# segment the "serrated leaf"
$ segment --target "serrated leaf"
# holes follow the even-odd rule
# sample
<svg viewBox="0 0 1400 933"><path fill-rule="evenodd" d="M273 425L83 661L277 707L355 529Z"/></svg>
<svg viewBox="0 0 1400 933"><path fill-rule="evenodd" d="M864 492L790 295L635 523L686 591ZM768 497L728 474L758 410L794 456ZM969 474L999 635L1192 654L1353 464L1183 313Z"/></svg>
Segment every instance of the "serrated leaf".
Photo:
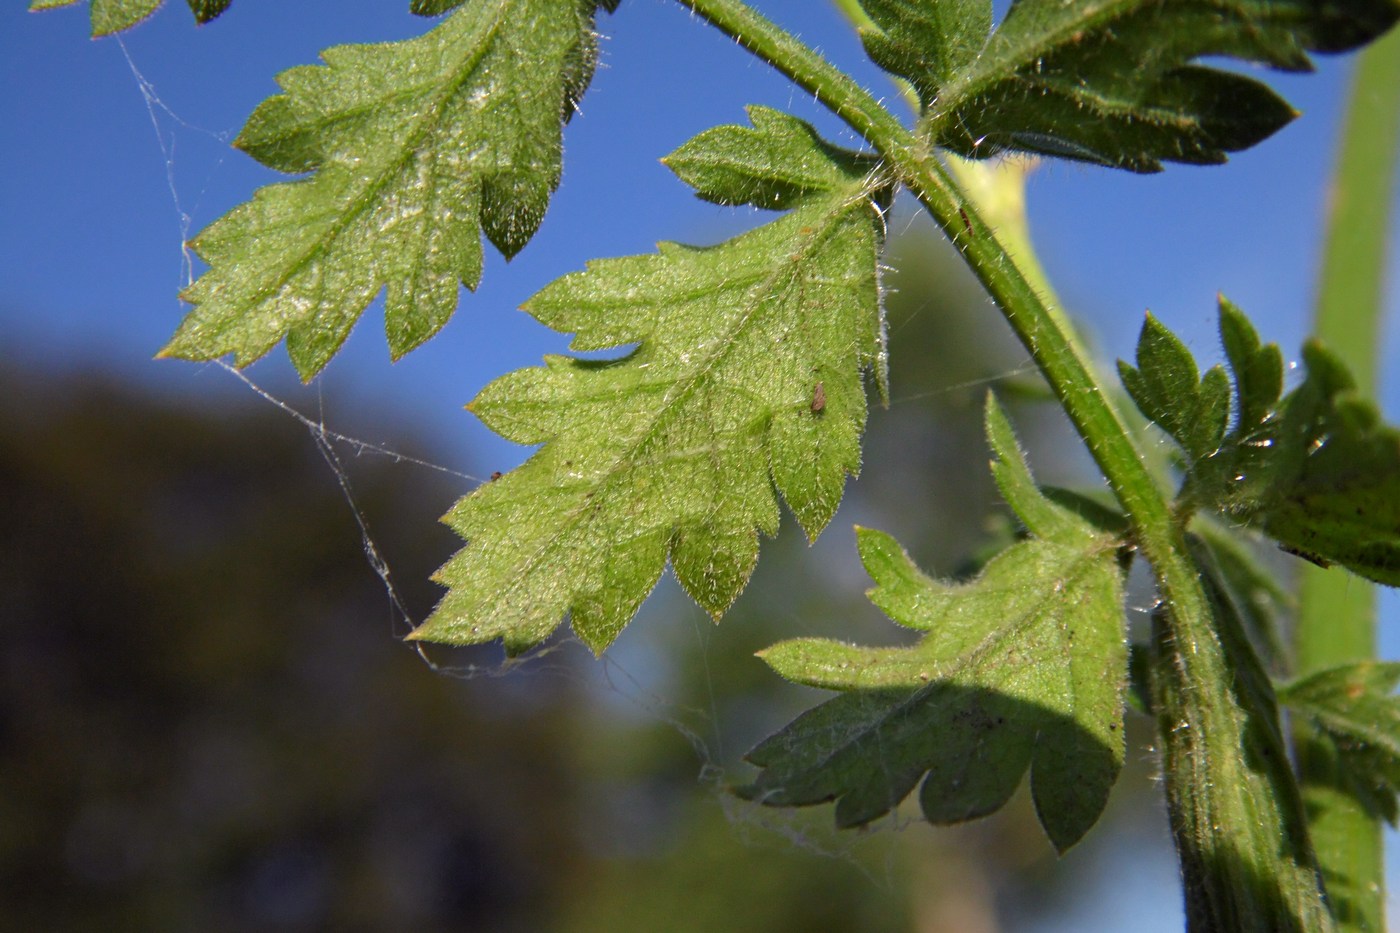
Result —
<svg viewBox="0 0 1400 933"><path fill-rule="evenodd" d="M94 38L112 34L129 28L149 17L163 4L165 0L90 0L90 11L91 33ZM79 0L32 0L29 10L38 11L73 5Z"/></svg>
<svg viewBox="0 0 1400 933"><path fill-rule="evenodd" d="M422 37L401 42L334 47L323 53L324 65L293 68L277 78L286 92L268 99L252 115L235 144L280 172L315 172L309 179L269 186L200 233L190 244L211 267L182 296L195 306L160 355L203 360L232 354L240 367L259 358L285 337L289 356L306 380L324 368L370 301L386 287L386 331L392 356L396 359L437 333L456 308L460 283L474 289L481 275L483 233L509 258L535 233L559 179L561 126L591 78L596 55L592 0L482 0L464 6Z"/></svg>
<svg viewBox="0 0 1400 933"><path fill-rule="evenodd" d="M925 577L889 535L859 528L860 556L876 584L869 597L894 621L926 633L912 648L863 648L820 639L800 639L775 645L761 655L779 674L795 682L842 691L843 695L809 711L747 756L764 771L742 793L771 805L805 805L837 799L836 820L843 827L869 822L896 806L922 778L921 807L930 822L953 823L989 814L1004 805L1029 766L1032 793L1041 823L1058 851L1074 845L1098 818L1123 761L1122 721L1127 663L1116 540L1036 494L1003 416L993 403L988 410L989 431L1004 467L997 478L1019 503L1023 519L1047 535L1016 543L991 561L970 584L949 584Z"/></svg>
<svg viewBox="0 0 1400 933"><path fill-rule="evenodd" d="M90 15L93 37L108 35L131 27L149 17L163 4L165 0L90 0ZM202 24L217 18L231 4L231 0L188 0L188 4L197 22ZM39 11L75 5L81 0L31 0L29 10Z"/></svg>
<svg viewBox="0 0 1400 933"><path fill-rule="evenodd" d="M1400 15L1394 0L1341 0L1328 4L1296 0L1017 0L985 43L973 45L973 32L982 20L971 1L924 3L860 0L884 31L871 52L878 64L912 81L925 105L924 125L933 142L965 156L981 158L1011 149L1081 160L1143 172L1160 170L1162 162L1215 163L1266 138L1294 117L1293 109L1264 85L1238 74L1196 64L1202 58L1223 56L1287 71L1309 71L1308 51L1341 52L1380 36Z"/></svg>
<svg viewBox="0 0 1400 933"><path fill-rule="evenodd" d="M197 22L201 24L209 22L221 15L231 4L231 0L188 0L188 4Z"/></svg>
<svg viewBox="0 0 1400 933"><path fill-rule="evenodd" d="M1275 409L1282 393L1283 379L1282 357L1276 344L1262 345L1253 325L1242 311L1222 295L1218 299L1220 319L1219 326L1221 338L1234 379L1236 403L1235 433L1243 439L1250 439L1254 432Z"/></svg>
<svg viewBox="0 0 1400 933"><path fill-rule="evenodd" d="M943 0L933 3L916 0L861 0L861 5L879 28L861 30L862 41L872 60L885 70L909 79L925 102L936 98L939 88L950 82L969 65L985 43L992 24L992 4L983 0Z"/></svg>
<svg viewBox="0 0 1400 933"><path fill-rule="evenodd" d="M163 4L164 0L90 0L91 33L95 37L109 35L127 29L148 18Z"/></svg>
<svg viewBox="0 0 1400 933"><path fill-rule="evenodd" d="M1138 346L1138 370L1119 362L1124 384L1143 413L1165 429L1192 455L1181 499L1193 507L1209 505L1258 527L1290 552L1324 566L1337 562L1372 581L1400 586L1400 430L1383 423L1374 405L1360 397L1345 365L1315 341L1303 348L1307 378L1280 400L1281 359L1274 345L1262 346L1251 324L1237 308L1222 298L1220 304L1222 338L1235 380L1235 428L1220 438L1229 415L1219 398L1229 390L1223 372L1213 380L1210 372L1196 385L1194 360L1179 341L1149 315Z"/></svg>
<svg viewBox="0 0 1400 933"><path fill-rule="evenodd" d="M1268 444L1248 447L1227 505L1235 514L1257 524L1286 549L1321 564L1338 563L1364 577L1391 586L1400 586L1400 430L1381 422L1375 406L1359 396L1344 365L1314 341L1302 350L1308 378L1285 399Z"/></svg>
<svg viewBox="0 0 1400 933"><path fill-rule="evenodd" d="M1124 386L1141 412L1168 432L1194 461L1205 459L1217 451L1226 433L1230 411L1230 382L1223 369L1217 366L1200 375L1193 357L1184 344L1149 313L1141 329L1136 353L1137 369L1119 360L1118 369Z"/></svg>
<svg viewBox="0 0 1400 933"><path fill-rule="evenodd" d="M464 498L445 519L469 544L438 573L451 590L413 638L468 644L500 638L515 653L544 640L569 611L575 633L597 653L611 643L655 583L668 557L683 587L717 618L744 587L758 554L757 532L776 532L779 492L810 537L823 529L840 501L846 475L857 471L867 406L861 372L881 366L884 335L877 274L883 219L863 174L852 174L843 189L812 196L775 222L710 248L662 244L658 254L598 261L553 283L529 301L525 309L552 328L576 332L572 348L589 351L636 343L628 357L602 362L549 356L544 367L521 370L494 381L468 406L494 430L519 443L545 445L526 465Z"/></svg>
<svg viewBox="0 0 1400 933"><path fill-rule="evenodd" d="M874 169L876 162L871 156L842 149L823 141L810 124L782 112L754 104L746 109L753 126L724 125L701 133L662 160L703 199L725 205L751 204L766 209L788 209L810 194L848 187L851 177Z"/></svg>
<svg viewBox="0 0 1400 933"><path fill-rule="evenodd" d="M1326 670L1278 688L1279 702L1311 720L1330 741L1342 765L1336 772L1345 776L1348 791L1374 812L1394 825L1399 811L1396 796L1400 789L1400 699L1393 694L1400 681L1400 663L1367 661Z"/></svg>

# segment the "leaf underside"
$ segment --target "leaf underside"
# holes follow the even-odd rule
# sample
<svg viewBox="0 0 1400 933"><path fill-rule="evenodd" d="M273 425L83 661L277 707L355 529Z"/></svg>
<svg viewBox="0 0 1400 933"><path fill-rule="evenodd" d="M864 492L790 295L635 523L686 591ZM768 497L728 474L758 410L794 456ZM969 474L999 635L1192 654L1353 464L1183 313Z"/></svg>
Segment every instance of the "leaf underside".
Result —
<svg viewBox="0 0 1400 933"><path fill-rule="evenodd" d="M100 37L127 29L146 19L164 4L165 0L89 0L93 37ZM218 18L231 4L233 0L186 0L197 23L203 24ZM436 16L462 5L463 0L410 0L410 12L423 16ZM74 5L82 0L31 0L29 10L38 11ZM599 5L611 10L615 9L618 0L603 0Z"/></svg>
<svg viewBox="0 0 1400 933"><path fill-rule="evenodd" d="M391 354L396 359L437 333L456 308L460 284L475 288L482 270L481 233L510 258L535 234L560 175L561 129L590 80L596 59L595 0L484 0L465 5L424 36L402 42L334 47L323 53L324 65L292 68L277 77L285 92L262 102L234 144L279 172L314 173L305 179L268 186L204 230L190 244L210 268L181 297L195 305L161 355L202 361L233 353L237 366L253 362L285 338L289 357L306 380L325 367L369 302L386 289L386 331Z"/></svg>
<svg viewBox="0 0 1400 933"><path fill-rule="evenodd" d="M883 370L883 322L877 273L883 230L880 199L858 158L832 158L804 123L765 108L753 108L754 128L726 128L699 136L670 159L684 176L702 162L724 179L700 190L719 199L723 185L759 174L772 147L806 146L806 175L787 177L793 209L772 223L710 248L663 243L656 254L599 261L546 287L524 306L541 322L576 335L570 347L584 351L636 345L630 354L607 362L548 356L545 366L512 372L489 385L468 407L490 427L514 442L544 445L525 465L465 497L445 519L468 543L436 576L451 589L413 638L452 643L478 643L500 638L513 654L545 640L568 611L576 634L597 653L611 643L657 581L668 559L688 593L717 619L743 589L758 556L758 534L777 531L780 493L810 537L823 529L840 502L846 475L857 471L866 412L863 373Z"/></svg>
<svg viewBox="0 0 1400 933"><path fill-rule="evenodd" d="M741 793L770 805L805 805L836 799L836 821L841 826L861 825L895 808L922 778L920 805L931 823L952 823L987 815L1004 805L1029 768L1032 793L1042 826L1058 851L1068 849L1096 822L1123 761L1122 717L1127 663L1121 607L1121 572L1114 538L1039 493L1025 466L1004 414L989 404L989 431L998 459L995 469L999 486L1032 535L999 555L969 584L948 584L925 577L888 534L859 530L861 558L875 582L871 600L897 623L926 632L921 642L910 648L863 648L820 639L800 639L778 644L761 655L779 674L795 682L842 691L842 695L811 710L748 754L764 771Z"/></svg>
<svg viewBox="0 0 1400 933"><path fill-rule="evenodd" d="M162 6L165 0L90 0L91 33L94 38L109 35L129 28L146 19ZM202 24L213 20L226 10L232 0L187 0L189 7L197 22ZM29 10L38 11L74 5L81 0L31 0Z"/></svg>
<svg viewBox="0 0 1400 933"><path fill-rule="evenodd" d="M1159 171L1163 161L1210 164L1225 161L1226 153L1251 147L1294 118L1294 110L1265 85L1236 73L1196 63L1204 57L1225 57L1287 71L1310 71L1308 52L1338 52L1352 49L1380 35L1400 17L1400 6L1392 0L1115 0L1017 0L990 36L990 0L859 0L879 28L864 33L866 48L879 66L912 82L924 105L923 125L933 143L975 159L1015 150L1081 160L1141 172Z"/></svg>

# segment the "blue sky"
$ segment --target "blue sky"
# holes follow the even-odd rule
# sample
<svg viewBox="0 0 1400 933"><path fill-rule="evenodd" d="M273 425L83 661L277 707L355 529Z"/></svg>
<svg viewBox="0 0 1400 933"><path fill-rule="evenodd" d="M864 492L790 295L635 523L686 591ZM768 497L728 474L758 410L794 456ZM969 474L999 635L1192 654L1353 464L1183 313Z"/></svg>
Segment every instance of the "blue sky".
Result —
<svg viewBox="0 0 1400 933"><path fill-rule="evenodd" d="M226 145L258 102L276 91L275 72L312 61L326 45L409 37L432 25L387 0L239 1L217 22L197 29L179 2L118 41L86 39L86 6L31 15L17 1L0 6L0 79L6 132L0 160L0 353L53 371L108 369L162 392L225 398L246 390L218 367L150 359L181 319L182 240L277 177ZM316 386L299 388L280 348L250 370L252 377L304 408L324 403L330 426L354 435L357 424L389 416L434 438L434 457L478 475L513 466L525 455L479 426L461 407L491 378L563 349L568 337L551 333L514 308L545 283L594 257L647 252L659 238L708 243L755 221L751 215L700 203L656 160L710 125L742 121L744 104L761 103L792 111L848 145L856 141L810 99L670 1L627 0L615 16L601 16L602 68L565 138L565 177L539 235L509 266L491 254L480 291L465 295L455 318L434 341L391 366L378 309L373 307ZM1323 217L1326 175L1347 67L1344 60L1322 60L1317 75L1268 78L1304 115L1272 139L1219 168L1174 167L1149 178L1076 165L1046 165L1032 178L1032 225L1042 257L1064 300L1089 322L1106 359L1130 355L1143 310L1150 308L1206 359L1216 358L1214 295L1223 291L1254 317L1263 333L1293 355L1305 333ZM812 0L771 0L754 4L828 54L878 93L892 93L837 13ZM1384 603L1385 654L1400 656L1397 600ZM1381 396L1389 420L1400 418L1400 376L1392 370ZM1400 284L1392 281L1385 360L1400 360L1394 316ZM133 66L159 98L149 111Z"/></svg>
<svg viewBox="0 0 1400 933"><path fill-rule="evenodd" d="M407 37L431 25L384 0L274 4L242 0L217 22L197 29L178 3L117 41L85 39L85 5L34 15L8 3L0 13L0 64L10 141L0 149L0 250L5 272L0 304L6 346L53 367L105 367L173 391L223 393L237 388L227 374L196 365L150 359L180 320L181 241L278 176L225 146L260 99L276 91L275 72L311 61L326 45ZM855 141L812 100L671 1L629 0L615 16L602 16L603 65L566 137L565 177L539 235L510 265L491 254L481 290L464 297L456 317L437 339L396 365L389 365L378 307L373 306L322 380L322 394L350 420L369 405L426 427L449 456L486 458L472 467L487 471L512 465L521 455L486 432L460 409L490 378L563 348L565 341L513 309L547 281L595 257L649 251L657 239L712 240L755 221L750 215L699 203L656 159L717 122L742 122L745 103L763 103L797 112L840 141ZM1218 168L1173 167L1147 178L1072 164L1045 165L1031 181L1031 208L1038 247L1065 301L1090 321L1106 357L1129 355L1143 310L1151 308L1205 357L1215 356L1214 294L1222 290L1255 317L1264 333L1293 354L1303 336L1323 207L1323 187L1346 62L1323 60L1318 75L1270 78L1304 115L1270 141ZM787 0L759 6L882 93L890 87L864 57L844 21L825 4ZM280 347L251 371L255 378L300 398ZM159 97L157 135L127 56ZM1394 380L1385 392L1388 412L1397 410Z"/></svg>

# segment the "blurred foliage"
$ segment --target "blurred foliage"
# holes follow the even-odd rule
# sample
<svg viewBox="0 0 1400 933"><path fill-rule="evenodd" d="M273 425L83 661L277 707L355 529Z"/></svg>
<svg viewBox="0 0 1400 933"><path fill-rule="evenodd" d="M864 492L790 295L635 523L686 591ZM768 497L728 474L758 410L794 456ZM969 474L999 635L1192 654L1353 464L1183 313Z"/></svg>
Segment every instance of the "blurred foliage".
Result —
<svg viewBox="0 0 1400 933"><path fill-rule="evenodd" d="M562 914L615 916L614 892L599 885L619 853L685 848L689 876L706 864L749 879L784 924L763 929L811 930L802 918L827 917L840 928L901 929L900 915L852 864L809 853L753 848L729 834L712 797L701 816L680 809L696 797L694 756L674 732L630 746L622 736L636 727L584 701L585 684L567 670L583 651L552 654L550 665L467 682L434 673L397 636L385 593L361 554L358 530L336 483L301 428L270 409L187 409L102 380L61 381L5 367L0 415L0 577L4 650L0 712L0 927L31 930L545 930ZM356 501L418 618L438 595L427 575L455 547L455 537L434 521L458 493L433 478L372 458L352 463ZM714 906L696 917L740 913L748 891L709 887ZM656 929L641 899L611 929ZM659 884L650 899L662 903L676 892ZM592 752L599 745L621 753L605 762ZM478 650L465 660L490 664L498 660Z"/></svg>
<svg viewBox="0 0 1400 933"><path fill-rule="evenodd" d="M850 526L857 521L899 535L929 572L951 574L1010 524L999 512L979 420L989 379L1009 398L1021 359L967 278L928 237L912 237L890 254L893 405L871 413L866 472L813 555L791 521L765 548L755 579L719 629L672 587L665 587L601 665L574 643L500 677L456 678L432 670L398 639L406 632L362 554L359 531L334 478L301 427L268 407L180 405L98 378L64 380L0 362L0 628L0 928L43 931L150 930L793 931L996 930L1055 910L1107 850L1088 843L1056 862L1024 796L997 818L943 832L920 827L836 835L825 810L783 815L732 799L723 789L751 775L736 757L816 699L816 692L786 685L751 654L781 638L817 634L886 642L900 636L865 599ZM357 503L414 619L421 619L441 593L425 580L459 543L436 519L462 491L432 472L371 457L345 458ZM1065 482L1075 471L1050 451L1063 429L1038 406L1019 425L1039 476ZM1141 814L1142 756L1129 754L1139 779L1119 783L1108 815ZM495 668L500 652L481 648L433 658ZM391 447L432 459L402 436Z"/></svg>

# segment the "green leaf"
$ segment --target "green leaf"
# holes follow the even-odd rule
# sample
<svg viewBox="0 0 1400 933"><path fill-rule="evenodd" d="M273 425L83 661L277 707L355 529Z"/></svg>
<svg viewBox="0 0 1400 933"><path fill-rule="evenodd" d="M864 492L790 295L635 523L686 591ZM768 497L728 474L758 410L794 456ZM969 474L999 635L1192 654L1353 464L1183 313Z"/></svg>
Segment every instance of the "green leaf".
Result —
<svg viewBox="0 0 1400 933"><path fill-rule="evenodd" d="M231 4L231 0L188 0L188 4L198 23L202 24L213 20L223 13Z"/></svg>
<svg viewBox="0 0 1400 933"><path fill-rule="evenodd" d="M989 814L1004 805L1029 767L1032 793L1042 826L1058 851L1074 845L1098 818L1123 761L1122 723L1127 663L1116 540L1038 494L1000 409L988 403L988 431L998 458L997 481L1036 537L1017 543L992 560L975 580L965 584L944 583L923 576L891 536L859 528L860 556L876 584L869 597L894 621L926 633L915 647L864 648L816 638L783 642L762 653L763 659L788 680L844 692L805 714L748 755L763 771L743 793L770 805L803 805L837 799L836 820L843 827L865 823L894 808L923 778L920 800L924 814L933 823L953 823Z"/></svg>
<svg viewBox="0 0 1400 933"><path fill-rule="evenodd" d="M1228 382L1218 366L1196 383L1196 364L1182 343L1149 315L1138 345L1138 369L1119 362L1124 384L1142 413L1168 431L1191 456L1181 500L1194 508L1207 505L1258 527L1288 551L1321 565L1340 564L1371 580L1400 586L1400 430L1383 423L1374 405L1360 396L1345 365L1314 340L1302 349L1307 376L1298 387L1280 400L1282 362L1275 345L1261 346L1256 332L1238 308L1221 298L1221 335L1235 380L1235 428L1222 437L1228 417Z"/></svg>
<svg viewBox="0 0 1400 933"><path fill-rule="evenodd" d="M1278 570L1262 564L1253 541L1244 539L1240 530L1226 527L1215 520L1201 517L1193 526L1192 542L1207 550L1212 560L1200 562L1202 566L1210 569L1218 588L1226 594L1237 610L1243 628L1255 650L1266 664L1280 666L1285 662L1286 654L1280 633L1281 621L1296 608L1294 598L1277 581Z"/></svg>
<svg viewBox="0 0 1400 933"><path fill-rule="evenodd" d="M413 638L471 644L501 638L511 653L543 641L569 611L575 633L597 653L612 642L656 582L668 557L682 586L718 619L743 588L758 556L758 533L777 531L779 492L810 537L822 530L839 504L847 474L857 472L867 407L861 372L883 367L883 322L878 277L884 191L872 191L866 173L842 171L838 187L809 194L788 215L712 248L662 244L658 254L598 261L553 283L529 301L525 308L549 327L575 332L572 349L586 351L636 344L630 355L606 362L549 356L544 367L517 371L492 382L469 406L490 428L519 443L545 445L524 466L464 498L445 519L469 543L437 575L451 590ZM749 159L759 159L765 139L756 133Z"/></svg>
<svg viewBox="0 0 1400 933"><path fill-rule="evenodd" d="M982 158L1010 149L1083 160L1141 172L1160 171L1162 161L1215 163L1266 138L1294 117L1293 109L1264 85L1238 74L1194 63L1203 58L1222 56L1286 71L1309 71L1308 51L1333 52L1349 50L1382 34L1400 15L1394 0L1196 0L1016 0L995 32L984 39L987 3L970 0L930 3L860 0L883 32L869 48L877 63L908 80L918 89L925 108L924 126L933 142L965 156Z"/></svg>
<svg viewBox="0 0 1400 933"><path fill-rule="evenodd" d="M425 16L433 16L438 15L460 6L463 0L410 0L410 12L416 15Z"/></svg>
<svg viewBox="0 0 1400 933"><path fill-rule="evenodd" d="M1330 741L1342 767L1337 769L1348 785L1344 789L1363 803L1371 812L1395 824L1400 811L1396 796L1400 789L1400 699L1393 694L1400 681L1400 663L1367 661L1325 670L1278 689L1279 701L1297 713L1309 718Z"/></svg>
<svg viewBox="0 0 1400 933"><path fill-rule="evenodd" d="M1275 344L1262 345L1253 325L1241 310L1222 295L1218 297L1220 318L1219 325L1220 335L1234 379L1236 402L1235 434L1243 440L1249 440L1275 409L1281 397L1283 382L1283 363L1281 353Z"/></svg>
<svg viewBox="0 0 1400 933"><path fill-rule="evenodd" d="M92 33L94 37L108 35L130 28L153 14L165 0L91 0L90 12Z"/></svg>
<svg viewBox="0 0 1400 933"><path fill-rule="evenodd" d="M95 37L109 35L129 28L149 17L163 4L164 0L90 0L91 35ZM29 10L36 11L58 8L75 4L79 0L32 0Z"/></svg>
<svg viewBox="0 0 1400 933"><path fill-rule="evenodd" d="M1287 550L1321 564L1338 563L1371 580L1393 586L1400 585L1400 430L1382 423L1374 405L1360 397L1345 366L1318 343L1310 342L1302 350L1308 378L1285 399L1266 446L1244 447L1236 485L1226 504L1237 515L1257 524Z"/></svg>
<svg viewBox="0 0 1400 933"><path fill-rule="evenodd" d="M1073 513L1099 530L1118 537L1127 537L1130 533L1130 524L1108 490L1079 491L1052 486L1039 486L1041 493L1055 504Z"/></svg>
<svg viewBox="0 0 1400 933"><path fill-rule="evenodd" d="M860 0L861 5L879 29L861 29L861 39L872 60L885 70L908 79L925 102L936 98L940 87L951 82L971 64L985 43L992 24L992 4L983 0L943 0L933 3L916 0Z"/></svg>
<svg viewBox="0 0 1400 933"><path fill-rule="evenodd" d="M1143 414L1166 430L1194 460L1204 459L1218 450L1227 428L1230 411L1230 381L1221 367L1213 367L1202 377L1190 352L1180 340L1149 313L1141 330L1136 352L1138 369L1119 360L1119 373L1125 388Z"/></svg>
<svg viewBox="0 0 1400 933"><path fill-rule="evenodd" d="M410 0L410 12L416 15L425 16L435 16L456 8L462 4L464 0ZM596 6L604 9L611 13L616 10L620 0L597 0Z"/></svg>
<svg viewBox="0 0 1400 933"><path fill-rule="evenodd" d="M1008 419L993 395L988 392L985 408L986 430L990 446L996 458L991 465L993 476L1004 499L1024 524L1032 536L1049 540L1069 542L1078 537L1088 536L1098 540L1098 529L1093 523L1085 521L1075 510L1060 504L1045 495L1036 484Z"/></svg>
<svg viewBox="0 0 1400 933"><path fill-rule="evenodd" d="M596 55L593 0L483 0L464 6L423 37L395 43L335 47L322 54L326 65L296 67L278 76L285 93L267 99L252 115L235 144L280 172L315 172L308 179L268 186L198 235L191 244L210 267L182 296L195 305L161 355L200 360L232 354L240 367L260 357L285 337L289 356L306 380L325 367L369 302L387 286L386 328L391 354L396 359L437 333L456 308L460 283L474 289L482 270L482 232L509 258L521 249L537 229L560 175L561 127L591 78Z"/></svg>
<svg viewBox="0 0 1400 933"><path fill-rule="evenodd" d="M165 0L91 0L90 11L93 37L104 36L127 29L146 19L163 4ZM188 4L197 22L203 24L216 18L227 9L232 0L188 0ZM39 11L75 5L80 0L31 0L29 10Z"/></svg>
<svg viewBox="0 0 1400 933"><path fill-rule="evenodd" d="M753 127L730 125L713 128L695 137L661 161L695 189L700 198L724 205L750 204L767 209L788 209L812 193L836 190L848 184L849 177L873 170L877 163L872 157L839 148L822 140L810 124L774 109L755 105L746 108Z"/></svg>

